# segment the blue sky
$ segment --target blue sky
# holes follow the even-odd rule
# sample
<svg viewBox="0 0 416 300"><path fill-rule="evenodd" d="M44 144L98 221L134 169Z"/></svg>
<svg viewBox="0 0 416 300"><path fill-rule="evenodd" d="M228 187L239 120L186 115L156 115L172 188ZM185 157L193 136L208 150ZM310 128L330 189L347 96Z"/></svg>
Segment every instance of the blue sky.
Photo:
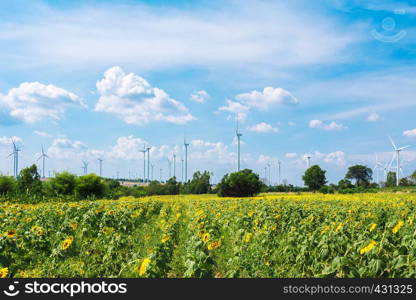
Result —
<svg viewBox="0 0 416 300"><path fill-rule="evenodd" d="M97 158L104 157L104 175L128 177L142 176L142 155L139 151L144 144L151 146L151 162L154 166L154 178L159 179L161 168L163 180L168 174L168 161L174 151L178 157L177 171L180 167L184 130L190 142L189 174L196 170L208 170L214 173L214 182L236 169L235 116L239 114L242 137L242 166L251 168L263 175L265 166L270 163L273 183L277 180L277 159L282 161L282 178L293 184L301 184L301 176L306 167L305 153L311 153L311 163L320 165L326 170L330 181L335 182L342 178L349 164L362 163L374 167L376 152L381 163L388 163L392 156L388 134L400 145L413 145L403 155L403 172L408 175L416 169L416 125L414 121L416 86L415 32L416 6L412 1L310 1L203 1L87 1L13 1L0 2L0 153L1 173L12 173L10 136L16 137L22 147L20 168L36 162L42 143L48 153L47 170L81 172L82 160L89 161L89 172L98 172Z"/></svg>

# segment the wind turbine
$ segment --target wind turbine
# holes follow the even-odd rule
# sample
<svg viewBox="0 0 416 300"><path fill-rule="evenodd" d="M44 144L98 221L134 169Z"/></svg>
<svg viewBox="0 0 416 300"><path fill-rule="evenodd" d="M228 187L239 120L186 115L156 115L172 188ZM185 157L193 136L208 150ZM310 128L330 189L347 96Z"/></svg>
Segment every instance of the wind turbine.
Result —
<svg viewBox="0 0 416 300"><path fill-rule="evenodd" d="M277 161L278 167L278 182L280 186L281 183L281 161L279 160Z"/></svg>
<svg viewBox="0 0 416 300"><path fill-rule="evenodd" d="M397 147L391 137L389 135L389 138L393 146L394 150L396 154L397 163L396 166L396 186L399 186L400 176L400 157L400 151L402 151L410 146Z"/></svg>
<svg viewBox="0 0 416 300"><path fill-rule="evenodd" d="M83 162L83 166L82 167L84 171L84 175L87 175L87 171L88 165L89 163L85 161L81 161Z"/></svg>
<svg viewBox="0 0 416 300"><path fill-rule="evenodd" d="M186 138L186 132L184 135L184 139L185 155L185 182L187 181L187 177L188 161L188 151L189 143L187 143Z"/></svg>
<svg viewBox="0 0 416 300"><path fill-rule="evenodd" d="M145 145L143 149L144 150L140 150L138 151L143 153L143 184L146 180L146 150Z"/></svg>
<svg viewBox="0 0 416 300"><path fill-rule="evenodd" d="M238 124L239 119L239 115L237 113L236 120L236 134L237 140L238 160L238 166L237 171L240 171L240 140L242 136L242 133L239 132L239 122Z"/></svg>
<svg viewBox="0 0 416 300"><path fill-rule="evenodd" d="M311 168L310 167L310 159L312 158L312 154L311 154L313 150L313 148L311 148L309 152L310 153L305 154L304 157L307 161L307 169Z"/></svg>
<svg viewBox="0 0 416 300"><path fill-rule="evenodd" d="M171 169L172 163L169 159L168 157L167 160L169 168L169 180L171 177Z"/></svg>
<svg viewBox="0 0 416 300"><path fill-rule="evenodd" d="M102 158L98 158L99 164L99 176L102 177L102 165L103 159Z"/></svg>
<svg viewBox="0 0 416 300"><path fill-rule="evenodd" d="M150 149L152 148L148 147L146 149L148 155L147 168L147 178L148 176L147 181L151 180L150 179L150 175L149 177L150 173Z"/></svg>
<svg viewBox="0 0 416 300"><path fill-rule="evenodd" d="M173 152L173 175L176 179L176 154L177 153Z"/></svg>
<svg viewBox="0 0 416 300"><path fill-rule="evenodd" d="M184 180L184 160L181 156L181 182L185 181Z"/></svg>
<svg viewBox="0 0 416 300"><path fill-rule="evenodd" d="M267 163L268 171L268 185L271 186L271 176L270 178L271 170L271 164L269 163Z"/></svg>
<svg viewBox="0 0 416 300"><path fill-rule="evenodd" d="M383 166L378 160L378 156L376 152L375 157L375 165L373 169L373 172L376 173L376 180L378 184L379 182L379 172L382 168L383 170Z"/></svg>
<svg viewBox="0 0 416 300"><path fill-rule="evenodd" d="M41 154L37 160L38 162L42 157L42 170L43 178L45 178L45 159L48 158L50 158L45 154L44 149L42 144L41 146L41 152L42 150Z"/></svg>
<svg viewBox="0 0 416 300"><path fill-rule="evenodd" d="M18 176L18 152L22 150L21 149L17 147L17 146L13 138L11 138L11 139L13 146L13 152L7 156L9 157L13 155L14 175L14 176L17 180Z"/></svg>

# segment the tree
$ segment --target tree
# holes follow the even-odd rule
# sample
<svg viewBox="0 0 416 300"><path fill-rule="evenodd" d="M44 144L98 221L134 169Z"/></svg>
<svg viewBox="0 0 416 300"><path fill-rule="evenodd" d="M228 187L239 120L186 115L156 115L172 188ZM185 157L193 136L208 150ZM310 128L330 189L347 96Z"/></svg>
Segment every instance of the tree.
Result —
<svg viewBox="0 0 416 300"><path fill-rule="evenodd" d="M16 181L14 177L9 176L5 176L1 175L0 178L0 195L4 196L15 191L16 185Z"/></svg>
<svg viewBox="0 0 416 300"><path fill-rule="evenodd" d="M104 196L105 195L106 185L103 179L100 177L94 174L89 174L87 175L81 176L77 178L76 182L75 191L78 197L82 199L89 198L87 197L92 197L99 198Z"/></svg>
<svg viewBox="0 0 416 300"><path fill-rule="evenodd" d="M47 183L47 189L49 194L54 195L70 195L74 193L76 185L76 177L75 175L68 172L63 172L55 175L55 177L48 180Z"/></svg>
<svg viewBox="0 0 416 300"><path fill-rule="evenodd" d="M305 185L311 190L316 191L318 190L326 184L326 177L325 175L326 171L321 169L318 165L314 165L306 170L305 173L302 178L304 182Z"/></svg>
<svg viewBox="0 0 416 300"><path fill-rule="evenodd" d="M253 170L245 169L244 170L225 175L217 186L218 190L218 195L222 197L249 197L259 193L261 188L261 182L258 175L251 171Z"/></svg>
<svg viewBox="0 0 416 300"><path fill-rule="evenodd" d="M368 186L371 180L372 180L372 176L373 172L372 169L367 167L368 166L360 165L353 165L355 166L350 166L347 173L345 177L345 179L355 180L356 187L357 186Z"/></svg>
<svg viewBox="0 0 416 300"><path fill-rule="evenodd" d="M192 180L185 184L184 184L181 192L187 194L206 194L211 192L210 178L210 174L207 170L202 173L198 171L193 174L193 176Z"/></svg>
<svg viewBox="0 0 416 300"><path fill-rule="evenodd" d="M396 172L390 172L392 171L388 172L385 185L387 187L391 187L396 186Z"/></svg>
<svg viewBox="0 0 416 300"><path fill-rule="evenodd" d="M165 193L169 195L175 195L179 194L180 188L180 184L176 181L176 177L171 177L165 184Z"/></svg>
<svg viewBox="0 0 416 300"><path fill-rule="evenodd" d="M40 194L42 191L42 183L40 180L40 175L38 172L37 167L34 163L32 166L28 167L25 168L20 171L18 180L17 181L18 188L20 192L28 194Z"/></svg>
<svg viewBox="0 0 416 300"><path fill-rule="evenodd" d="M350 180L346 179L341 179L338 183L338 187L341 189L345 189L352 188L353 186L353 185Z"/></svg>
<svg viewBox="0 0 416 300"><path fill-rule="evenodd" d="M412 185L411 180L407 177L403 177L405 178L401 178L399 182L399 185L402 186L410 186Z"/></svg>
<svg viewBox="0 0 416 300"><path fill-rule="evenodd" d="M411 182L413 185L416 184L416 171L415 170L411 176L410 174L409 180L410 178Z"/></svg>

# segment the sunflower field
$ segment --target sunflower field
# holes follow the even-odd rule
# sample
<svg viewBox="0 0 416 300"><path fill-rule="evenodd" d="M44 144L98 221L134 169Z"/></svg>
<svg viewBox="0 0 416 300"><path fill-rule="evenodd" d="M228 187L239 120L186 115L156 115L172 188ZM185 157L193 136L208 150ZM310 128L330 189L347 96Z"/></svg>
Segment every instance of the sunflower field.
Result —
<svg viewBox="0 0 416 300"><path fill-rule="evenodd" d="M266 194L248 199L222 198L212 195L163 196L63 203L19 204L0 202L0 277L173 277L405 277L416 277L416 194L397 194L389 193L342 195L304 194Z"/></svg>

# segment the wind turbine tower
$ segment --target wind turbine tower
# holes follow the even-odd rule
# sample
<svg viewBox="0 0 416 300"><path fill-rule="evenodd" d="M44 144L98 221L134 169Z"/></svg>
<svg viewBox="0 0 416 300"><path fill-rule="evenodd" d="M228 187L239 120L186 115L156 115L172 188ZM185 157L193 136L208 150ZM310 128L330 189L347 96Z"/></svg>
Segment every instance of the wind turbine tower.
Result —
<svg viewBox="0 0 416 300"><path fill-rule="evenodd" d="M99 164L99 176L102 177L102 165L103 159L102 158L98 158Z"/></svg>
<svg viewBox="0 0 416 300"><path fill-rule="evenodd" d="M237 144L238 156L238 166L237 171L240 171L240 142L242 134L239 131L239 127L238 125L239 117L237 113L236 128L236 134L237 140L238 146Z"/></svg>
<svg viewBox="0 0 416 300"><path fill-rule="evenodd" d="M146 180L146 149L144 146L143 150L138 150L143 153L143 184Z"/></svg>
<svg viewBox="0 0 416 300"><path fill-rule="evenodd" d="M396 186L399 186L400 178L400 173L399 173L401 169L400 164L400 152L409 147L411 146L409 146L397 147L391 137L389 137L392 144L395 152L396 154L397 163L396 166Z"/></svg>
<svg viewBox="0 0 416 300"><path fill-rule="evenodd" d="M281 182L281 161L279 160L277 161L278 167L278 183L280 186Z"/></svg>
<svg viewBox="0 0 416 300"><path fill-rule="evenodd" d="M14 168L13 173L14 171L14 176L17 180L18 176L18 152L22 150L21 149L17 147L17 146L15 142L12 137L12 139L11 139L13 146L13 151L8 157L12 156L13 154L13 162Z"/></svg>
<svg viewBox="0 0 416 300"><path fill-rule="evenodd" d="M176 179L176 154L174 151L173 156L173 175Z"/></svg>
<svg viewBox="0 0 416 300"><path fill-rule="evenodd" d="M83 167L82 167L84 171L84 175L87 175L88 171L88 165L89 163L85 161L81 161L83 162Z"/></svg>
<svg viewBox="0 0 416 300"><path fill-rule="evenodd" d="M168 159L167 158L169 170L169 180L171 177L171 168L172 162Z"/></svg>
<svg viewBox="0 0 416 300"><path fill-rule="evenodd" d="M147 181L151 180L150 179L150 175L149 177L150 173L150 149L152 148L148 147L146 149L148 158L147 165L147 178L148 176Z"/></svg>
<svg viewBox="0 0 416 300"><path fill-rule="evenodd" d="M41 147L41 152L42 150L41 154L37 160L38 162L42 157L42 177L45 178L45 159L48 158L50 158L45 154L44 149L42 144Z"/></svg>
<svg viewBox="0 0 416 300"><path fill-rule="evenodd" d="M185 155L185 182L187 181L187 177L188 161L188 151L189 143L187 143L186 138L186 134L184 135L184 139Z"/></svg>

